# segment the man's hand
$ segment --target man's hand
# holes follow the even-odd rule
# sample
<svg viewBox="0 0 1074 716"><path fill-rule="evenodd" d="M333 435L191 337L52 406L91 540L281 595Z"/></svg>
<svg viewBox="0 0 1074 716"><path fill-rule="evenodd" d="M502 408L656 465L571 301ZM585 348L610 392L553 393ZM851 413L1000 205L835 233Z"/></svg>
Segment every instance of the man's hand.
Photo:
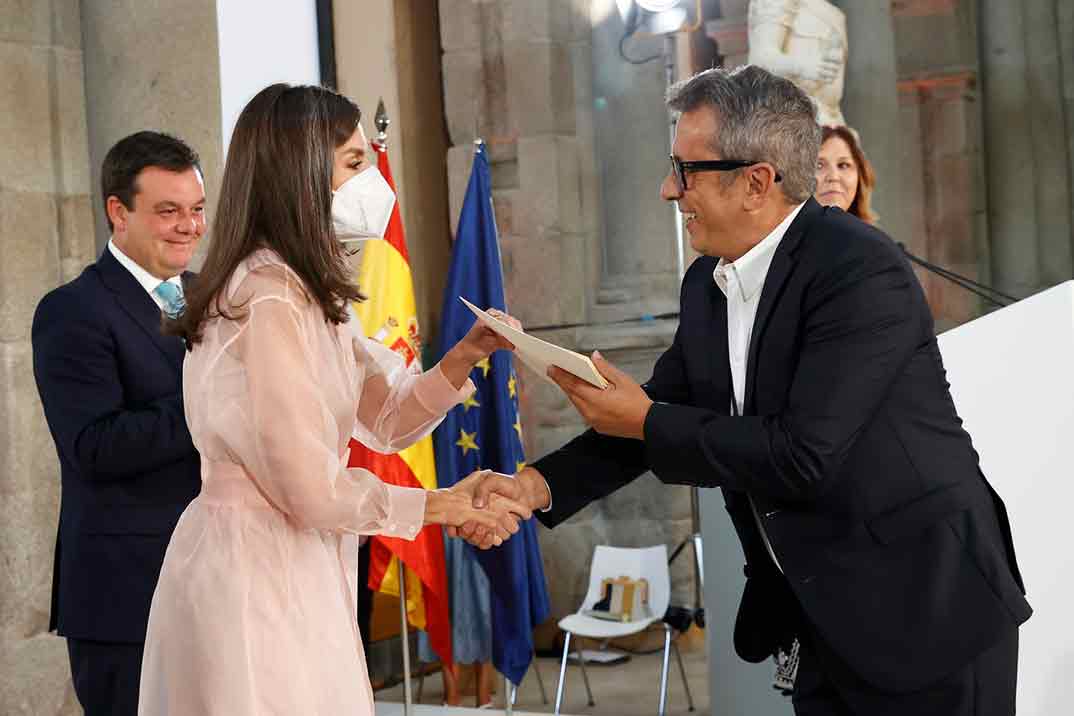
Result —
<svg viewBox="0 0 1074 716"><path fill-rule="evenodd" d="M610 385L603 390L555 366L549 368L548 375L561 388L589 426L601 434L613 436L640 439L644 439L644 423L652 401L637 382L603 358L598 352L593 352L592 359L594 364Z"/></svg>
<svg viewBox="0 0 1074 716"><path fill-rule="evenodd" d="M469 526L469 531L480 534L480 539L473 542L482 549L500 545L519 530L519 523L532 517L532 510L523 502L496 493L487 497L480 508L474 505L474 486L491 471L478 471L452 487L429 492L426 501L426 524L436 523L445 525L450 535L454 537L460 527Z"/></svg>
<svg viewBox="0 0 1074 716"><path fill-rule="evenodd" d="M470 495L474 509L495 508L501 501L508 500L533 510L546 508L550 503L550 496L544 478L533 468L527 467L513 476L486 470L476 471L455 485L451 490ZM447 532L450 537L461 537L480 549L487 549L498 544L495 534L485 525L471 519L457 527L449 526Z"/></svg>

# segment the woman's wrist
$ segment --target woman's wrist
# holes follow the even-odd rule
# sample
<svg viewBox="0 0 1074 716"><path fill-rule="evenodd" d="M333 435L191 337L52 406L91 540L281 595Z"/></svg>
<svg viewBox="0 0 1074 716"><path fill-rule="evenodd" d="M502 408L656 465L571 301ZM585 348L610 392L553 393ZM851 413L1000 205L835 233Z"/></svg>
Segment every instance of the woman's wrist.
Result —
<svg viewBox="0 0 1074 716"><path fill-rule="evenodd" d="M439 364L441 371L444 375L455 388L460 389L477 363L486 356L470 351L460 342L454 346L444 355Z"/></svg>
<svg viewBox="0 0 1074 716"><path fill-rule="evenodd" d="M425 525L434 524L445 524L447 515L451 508L451 493L446 489L429 490L426 495L424 522Z"/></svg>

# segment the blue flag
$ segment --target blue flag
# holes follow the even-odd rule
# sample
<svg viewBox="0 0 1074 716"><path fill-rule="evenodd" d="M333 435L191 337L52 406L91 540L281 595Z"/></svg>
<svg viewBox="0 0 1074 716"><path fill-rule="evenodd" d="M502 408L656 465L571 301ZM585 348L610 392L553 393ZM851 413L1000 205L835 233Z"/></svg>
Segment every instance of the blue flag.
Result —
<svg viewBox="0 0 1074 716"><path fill-rule="evenodd" d="M472 397L449 412L434 434L438 478L442 487L450 485L477 469L490 469L512 475L525 464L518 407L518 384L510 352L498 351L476 367L470 376L478 389ZM532 630L547 618L550 608L534 521L530 520L502 546L485 551L472 549L488 577L491 590L492 656L493 665L517 686L529 667L533 651ZM492 204L490 174L484 144L478 144L458 226L444 299L440 338L440 357L466 334L476 318L459 300L460 295L481 308L495 308L506 311L501 264Z"/></svg>

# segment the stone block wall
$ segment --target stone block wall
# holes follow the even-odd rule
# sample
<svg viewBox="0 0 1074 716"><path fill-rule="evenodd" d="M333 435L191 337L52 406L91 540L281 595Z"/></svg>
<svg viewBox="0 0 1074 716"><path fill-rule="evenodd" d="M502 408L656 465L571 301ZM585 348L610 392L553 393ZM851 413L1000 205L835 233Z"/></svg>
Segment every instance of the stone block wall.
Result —
<svg viewBox="0 0 1074 716"><path fill-rule="evenodd" d="M0 107L0 205L0 466L0 640L0 713L42 716L79 713L70 682L64 641L48 632L52 563L60 488L58 466L33 379L30 331L33 311L44 292L75 277L94 255L79 0L53 0L42 2L4 3L0 16Z"/></svg>

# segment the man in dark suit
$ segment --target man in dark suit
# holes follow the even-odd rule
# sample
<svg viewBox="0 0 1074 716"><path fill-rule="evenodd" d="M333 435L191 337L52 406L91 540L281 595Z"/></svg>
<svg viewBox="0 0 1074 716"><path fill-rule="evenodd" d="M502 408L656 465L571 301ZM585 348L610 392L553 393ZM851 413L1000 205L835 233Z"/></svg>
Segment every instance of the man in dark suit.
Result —
<svg viewBox="0 0 1074 716"><path fill-rule="evenodd" d="M593 429L518 473L514 479L488 475L475 492L478 505L491 490L526 497L549 528L649 470L666 483L720 487L745 553L747 578L735 631L735 650L748 661L762 661L798 637L802 653L793 702L798 715L993 715L1014 714L1018 626L1029 617L1004 506L981 474L976 453L952 403L928 305L912 272L893 242L878 230L834 208L823 208L811 198L820 135L809 98L790 82L750 66L733 71L708 70L672 88L668 103L679 115L670 173L661 185L662 198L679 203L693 247L703 255L690 266L682 284L680 322L674 341L643 387L598 356L595 363L613 385L604 392L555 368L550 372Z"/></svg>
<svg viewBox="0 0 1074 716"><path fill-rule="evenodd" d="M205 195L198 157L190 147L176 138L153 132L139 132L116 143L102 164L102 193L112 237L98 260L73 281L46 294L36 309L32 330L35 379L61 464L62 494L54 569L50 627L66 638L76 693L87 715L136 715L142 654L150 605L169 538L182 511L200 489L200 461L185 422L181 378L184 347L180 339L161 334L162 312L181 311L183 274L205 229Z"/></svg>

